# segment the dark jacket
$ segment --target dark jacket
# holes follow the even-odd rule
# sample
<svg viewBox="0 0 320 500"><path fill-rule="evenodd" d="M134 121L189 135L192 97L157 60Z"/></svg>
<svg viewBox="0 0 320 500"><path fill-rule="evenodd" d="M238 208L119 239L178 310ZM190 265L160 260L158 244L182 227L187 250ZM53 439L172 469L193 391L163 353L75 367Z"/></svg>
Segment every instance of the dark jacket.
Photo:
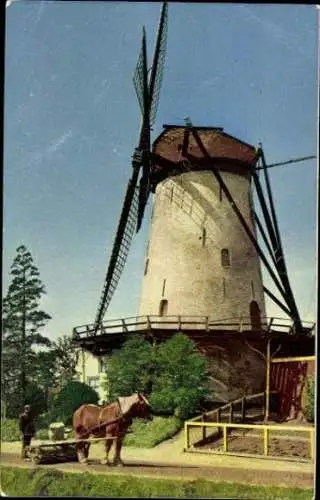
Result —
<svg viewBox="0 0 320 500"><path fill-rule="evenodd" d="M28 436L34 436L35 434L35 428L32 416L30 413L29 413L24 412L20 414L19 421L19 428L22 434Z"/></svg>

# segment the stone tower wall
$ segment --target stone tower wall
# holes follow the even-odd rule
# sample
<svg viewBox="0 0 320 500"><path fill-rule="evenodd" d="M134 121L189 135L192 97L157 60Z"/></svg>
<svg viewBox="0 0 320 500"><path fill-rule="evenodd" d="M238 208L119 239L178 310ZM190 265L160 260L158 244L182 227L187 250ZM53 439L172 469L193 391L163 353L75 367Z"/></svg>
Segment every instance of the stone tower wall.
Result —
<svg viewBox="0 0 320 500"><path fill-rule="evenodd" d="M262 317L266 315L259 258L256 251L224 194L220 190L219 185L212 172L205 170L199 170L169 177L158 184L154 195L150 237L147 247L139 315L200 315L209 316L214 319L238 319L242 317L249 321L250 313L250 304L253 300L258 304ZM250 228L256 234L252 217L252 203L249 175L220 170L221 175ZM228 254L230 262L228 266Z"/></svg>

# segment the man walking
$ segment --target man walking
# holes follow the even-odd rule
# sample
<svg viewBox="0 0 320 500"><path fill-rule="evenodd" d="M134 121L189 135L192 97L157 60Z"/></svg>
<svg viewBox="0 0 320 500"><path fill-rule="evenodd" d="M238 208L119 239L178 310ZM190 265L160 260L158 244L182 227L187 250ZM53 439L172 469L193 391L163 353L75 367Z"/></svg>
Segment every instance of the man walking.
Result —
<svg viewBox="0 0 320 500"><path fill-rule="evenodd" d="M22 434L22 443L21 458L26 460L27 456L27 449L30 445L32 437L35 435L35 428L31 411L31 405L25 405L23 411L20 415L19 420L19 427Z"/></svg>

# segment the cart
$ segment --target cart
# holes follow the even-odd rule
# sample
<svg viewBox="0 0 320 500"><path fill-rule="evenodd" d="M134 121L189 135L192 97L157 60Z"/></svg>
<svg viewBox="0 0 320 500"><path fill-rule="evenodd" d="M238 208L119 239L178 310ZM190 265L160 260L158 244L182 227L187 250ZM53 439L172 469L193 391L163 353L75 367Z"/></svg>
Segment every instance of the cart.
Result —
<svg viewBox="0 0 320 500"><path fill-rule="evenodd" d="M97 438L78 440L73 440L69 439L60 441L50 441L42 442L37 445L30 445L27 450L27 456L31 461L35 465L49 463L58 463L63 462L78 461L78 458L76 448L77 443L81 442L85 442L89 443L103 441L107 439L117 439L114 437L107 437L102 438Z"/></svg>

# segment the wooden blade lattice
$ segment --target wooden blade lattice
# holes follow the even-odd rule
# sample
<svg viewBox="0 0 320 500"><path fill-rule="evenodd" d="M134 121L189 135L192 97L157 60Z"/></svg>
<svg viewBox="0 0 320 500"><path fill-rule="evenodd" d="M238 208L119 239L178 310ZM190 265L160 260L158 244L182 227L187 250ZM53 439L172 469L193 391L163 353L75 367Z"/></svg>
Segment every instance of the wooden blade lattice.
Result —
<svg viewBox="0 0 320 500"><path fill-rule="evenodd" d="M136 228L138 209L138 187L130 180L128 186L125 201L118 227L108 268L100 301L99 303L94 326L96 332L103 319L117 286L127 259L133 236Z"/></svg>

